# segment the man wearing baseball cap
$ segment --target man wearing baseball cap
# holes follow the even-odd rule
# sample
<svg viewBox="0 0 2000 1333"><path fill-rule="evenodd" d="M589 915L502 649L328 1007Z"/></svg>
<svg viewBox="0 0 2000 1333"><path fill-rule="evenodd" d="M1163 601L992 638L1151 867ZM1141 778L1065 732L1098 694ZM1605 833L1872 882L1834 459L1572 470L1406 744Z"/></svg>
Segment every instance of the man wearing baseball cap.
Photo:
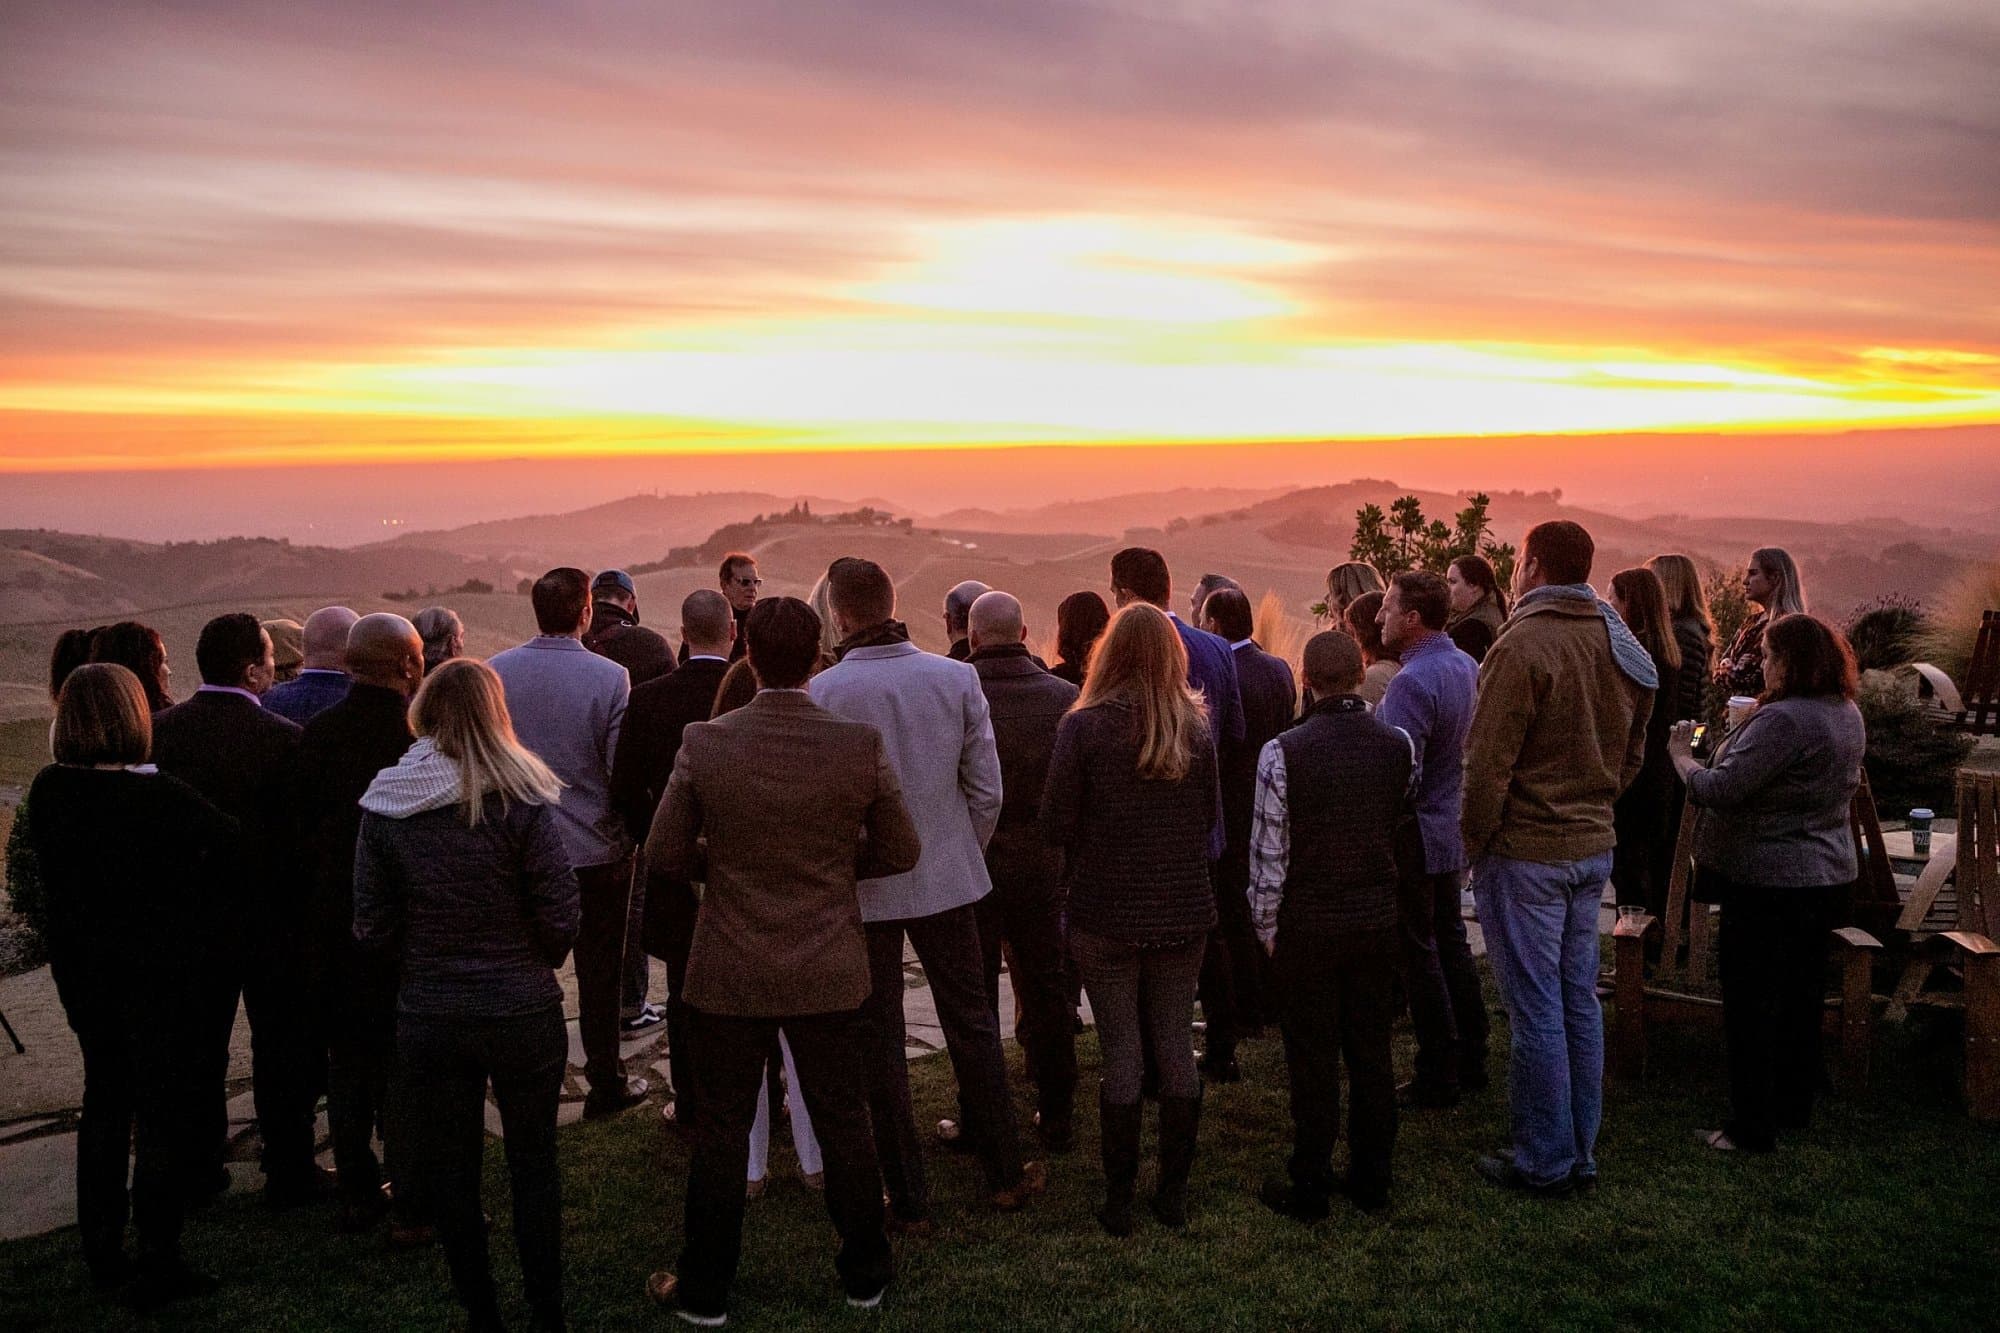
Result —
<svg viewBox="0 0 2000 1333"><path fill-rule="evenodd" d="M616 569L608 569L597 574L592 586L593 620L582 642L592 651L626 667L634 687L674 670L674 656L663 636L639 624L635 582L627 572Z"/></svg>

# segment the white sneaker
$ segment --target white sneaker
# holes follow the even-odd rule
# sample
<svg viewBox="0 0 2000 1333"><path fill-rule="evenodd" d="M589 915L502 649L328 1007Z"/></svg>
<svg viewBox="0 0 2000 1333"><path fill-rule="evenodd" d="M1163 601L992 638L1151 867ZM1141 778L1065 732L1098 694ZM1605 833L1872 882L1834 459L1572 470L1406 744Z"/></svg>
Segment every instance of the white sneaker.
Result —
<svg viewBox="0 0 2000 1333"><path fill-rule="evenodd" d="M880 1308L886 1289L886 1285L867 1297L847 1296L846 1301L849 1306L856 1309L871 1310Z"/></svg>

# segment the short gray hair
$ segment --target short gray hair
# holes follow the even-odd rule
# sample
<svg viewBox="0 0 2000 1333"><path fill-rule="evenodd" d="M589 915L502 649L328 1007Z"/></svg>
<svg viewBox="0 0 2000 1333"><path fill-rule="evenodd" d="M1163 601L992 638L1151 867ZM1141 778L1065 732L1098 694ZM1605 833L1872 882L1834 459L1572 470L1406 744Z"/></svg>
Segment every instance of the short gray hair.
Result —
<svg viewBox="0 0 2000 1333"><path fill-rule="evenodd" d="M418 613L413 619L412 624L422 639L427 670L451 656L451 645L454 638L462 639L463 623L456 611L440 606L433 606Z"/></svg>
<svg viewBox="0 0 2000 1333"><path fill-rule="evenodd" d="M990 586L976 580L966 580L956 585L947 592L944 601L944 615L948 629L961 630L966 627L970 609L980 596L990 591Z"/></svg>

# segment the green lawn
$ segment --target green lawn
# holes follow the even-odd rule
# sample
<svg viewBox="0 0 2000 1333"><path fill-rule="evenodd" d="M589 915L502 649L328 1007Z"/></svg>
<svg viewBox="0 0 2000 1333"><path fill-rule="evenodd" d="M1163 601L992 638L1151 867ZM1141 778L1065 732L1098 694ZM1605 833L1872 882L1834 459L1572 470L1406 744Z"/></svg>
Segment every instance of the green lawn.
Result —
<svg viewBox="0 0 2000 1333"><path fill-rule="evenodd" d="M1017 1217L981 1213L973 1164L941 1153L931 1158L942 1229L930 1242L900 1245L900 1278L877 1316L845 1309L831 1274L831 1234L820 1203L775 1162L773 1189L750 1209L732 1325L766 1328L1380 1328L1969 1329L1992 1326L2000 1303L2000 1135L1971 1128L1951 1102L1948 1046L1897 1033L1880 1050L1873 1094L1829 1103L1814 1131L1773 1158L1749 1159L1696 1149L1688 1131L1717 1119L1716 1043L1692 1036L1660 1041L1645 1090L1611 1096L1600 1154L1604 1183L1594 1197L1556 1204L1520 1200L1474 1180L1469 1160L1503 1135L1504 1097L1492 1093L1458 1111L1406 1119L1398 1147L1397 1199L1383 1220L1342 1211L1310 1229L1266 1214L1251 1191L1281 1159L1286 1125L1276 1041L1245 1046L1246 1083L1210 1092L1188 1231L1178 1237L1150 1224L1123 1243L1096 1228L1095 1114L1082 1116L1078 1149L1053 1165L1051 1194ZM241 1198L198 1217L189 1232L193 1257L228 1280L220 1296L161 1321L169 1327L247 1329L352 1327L434 1329L458 1323L438 1254L386 1256L375 1241L332 1237L326 1213L273 1215ZM564 1132L569 1307L577 1329L668 1327L643 1296L643 1278L675 1254L687 1153L647 1112L604 1124ZM84 1287L73 1231L0 1247L0 1328L136 1327ZM518 1291L507 1236L504 1174L497 1144L489 1154L489 1206L496 1216L495 1261L504 1292ZM941 1057L916 1066L913 1079L921 1117L950 1113L950 1069Z"/></svg>

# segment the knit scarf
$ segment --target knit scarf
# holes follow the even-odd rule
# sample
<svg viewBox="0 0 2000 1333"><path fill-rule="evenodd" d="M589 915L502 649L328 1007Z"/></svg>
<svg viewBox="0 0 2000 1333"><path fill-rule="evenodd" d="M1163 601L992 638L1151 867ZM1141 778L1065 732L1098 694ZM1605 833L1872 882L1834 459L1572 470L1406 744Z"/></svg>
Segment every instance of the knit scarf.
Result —
<svg viewBox="0 0 2000 1333"><path fill-rule="evenodd" d="M462 777L458 765L437 751L431 739L423 738L416 741L394 766L380 770L358 803L363 810L391 818L404 818L457 803L462 799Z"/></svg>
<svg viewBox="0 0 2000 1333"><path fill-rule="evenodd" d="M859 648L886 646L910 642L910 637L907 627L901 622L892 618L857 632L836 646L836 660L843 660L849 652Z"/></svg>
<svg viewBox="0 0 2000 1333"><path fill-rule="evenodd" d="M1614 658L1621 672L1644 689L1657 690L1659 683L1657 672L1651 656L1631 632L1614 607L1597 596L1590 584L1584 583L1572 585L1548 585L1529 591L1518 600L1520 607L1560 599L1588 600L1594 604L1607 629Z"/></svg>

